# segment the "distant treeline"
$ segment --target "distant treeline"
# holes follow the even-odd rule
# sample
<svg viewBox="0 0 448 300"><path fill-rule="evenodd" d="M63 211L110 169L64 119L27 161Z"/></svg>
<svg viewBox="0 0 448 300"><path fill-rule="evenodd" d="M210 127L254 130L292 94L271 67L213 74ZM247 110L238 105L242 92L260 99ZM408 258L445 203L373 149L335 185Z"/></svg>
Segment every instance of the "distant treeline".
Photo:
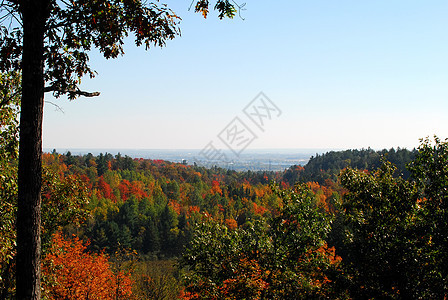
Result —
<svg viewBox="0 0 448 300"><path fill-rule="evenodd" d="M121 247L135 249L141 254L160 257L171 257L180 255L184 246L190 241L192 225L199 219L202 213L206 213L217 219L240 226L265 214L278 209L279 202L270 189L269 183L274 182L285 188L294 186L297 182L308 183L315 193L320 194L322 206L331 209L336 196L332 194L339 189L335 184L342 169L349 167L371 171L379 167L383 156L398 166L396 173L408 178L409 174L405 165L414 158L415 152L404 149L376 151L369 149L358 150L334 151L312 157L304 167L293 166L283 172L263 171L253 171L239 172L217 167L209 168L179 164L161 160L139 159L107 153L96 156L90 154L75 156L68 152L64 154L53 153L43 155L43 164L62 176L76 176L88 187L89 209L93 217L80 234L91 241L91 247L97 250L104 249L111 254Z"/></svg>
<svg viewBox="0 0 448 300"><path fill-rule="evenodd" d="M68 238L73 234L89 242L87 249L99 253L105 252L122 268L130 271L135 282L134 293L142 299L221 299L221 295L234 299L412 299L411 294L423 299L444 299L446 277L446 199L448 144L436 140L438 146L432 147L427 141L418 150L395 149L376 151L371 149L334 151L312 157L305 166L292 166L284 171L239 172L217 167L208 168L164 161L109 154L74 156L70 154L44 153L42 157L44 169L51 175L43 196L45 203L56 204L56 208L63 204L70 213L74 208L88 213L78 227L70 225L61 228ZM45 214L44 231L49 233L47 224L60 223L61 214L53 210ZM81 203L71 196L74 189L65 189L75 181L87 200ZM170 297L147 296L161 290L174 291ZM148 270L157 262L163 263L159 273Z"/></svg>
<svg viewBox="0 0 448 300"><path fill-rule="evenodd" d="M415 157L417 150L413 149L412 151L400 148L396 149L392 148L389 150L385 149L378 151L368 148L369 149L337 151L331 151L321 155L312 156L308 162L303 168L299 166L293 166L284 172L283 179L291 185L297 182L306 182L313 181L322 184L328 179L335 181L342 169L349 167L358 169L371 171L375 170L381 165L382 159L389 161L397 167L396 176L400 176L406 179L411 175L406 167L408 163L412 161Z"/></svg>

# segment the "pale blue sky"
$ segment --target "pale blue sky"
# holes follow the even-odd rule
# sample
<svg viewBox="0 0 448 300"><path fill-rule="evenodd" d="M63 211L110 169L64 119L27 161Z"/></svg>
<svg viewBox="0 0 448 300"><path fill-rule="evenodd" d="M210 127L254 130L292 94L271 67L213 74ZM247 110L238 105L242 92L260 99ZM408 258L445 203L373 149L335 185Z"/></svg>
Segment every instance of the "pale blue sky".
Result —
<svg viewBox="0 0 448 300"><path fill-rule="evenodd" d="M92 148L199 149L215 138L235 116L244 117L242 110L261 90L282 110L282 115L266 124L266 132L256 132L258 138L248 147L253 148L365 148L416 147L420 138L436 134L443 138L448 136L448 0L412 1L408 0L342 1L337 0L263 1L246 0L245 20L236 19L219 21L213 13L205 21L200 15L187 11L190 1L164 1L183 18L181 24L182 36L168 42L164 49L155 48L145 52L143 48L136 48L130 39L126 47L126 55L116 60L105 61L96 53L91 53L91 64L99 73L94 80L85 79L83 86L86 90L102 92L98 98L81 98L72 102L62 99L46 98L62 106L64 113L58 112L50 104L45 106L43 143L45 148Z"/></svg>

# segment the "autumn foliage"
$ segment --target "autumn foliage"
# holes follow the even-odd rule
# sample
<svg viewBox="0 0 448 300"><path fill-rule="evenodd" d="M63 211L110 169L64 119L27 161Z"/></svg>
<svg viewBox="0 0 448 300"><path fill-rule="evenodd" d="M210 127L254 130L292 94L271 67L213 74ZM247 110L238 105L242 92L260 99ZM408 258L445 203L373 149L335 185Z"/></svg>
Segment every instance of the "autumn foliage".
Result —
<svg viewBox="0 0 448 300"><path fill-rule="evenodd" d="M52 246L48 254L44 258L42 262L43 266L44 282L43 287L47 297L52 299L129 299L132 294L131 290L132 284L129 274L125 274L121 272L114 274L109 266L108 256L103 253L98 254L88 253L86 250L88 244L83 243L79 238L75 237L70 239L65 237L60 233L56 233L53 237Z"/></svg>
<svg viewBox="0 0 448 300"><path fill-rule="evenodd" d="M413 255L422 249L430 253L438 242L433 235L418 236L408 245L394 242L420 226L428 226L428 207L435 204L433 197L420 193L387 177L376 178L376 172L345 168L339 181L323 176L308 177L305 167L295 166L283 172L242 172L178 164L160 160L136 159L118 154L73 156L69 154L43 154L44 171L43 206L44 258L43 291L45 299L330 299L365 299L377 293L385 298L410 299L414 290L428 300L444 292L431 289L441 281L434 276L418 283L417 278L426 274L444 274L434 261ZM403 246L413 250L400 260L387 260L393 267L387 267L382 258L397 257ZM5 275L14 265L2 263L0 290L6 290ZM68 238L58 234L52 237L52 233L61 228L66 232L77 233L80 238ZM116 253L124 249L134 250L135 258L117 257ZM391 202L400 204L406 198L407 209L395 209ZM400 195L408 189L415 198ZM407 283L401 285L402 274L406 274ZM81 222L86 212L90 215L88 221ZM180 270L175 261L180 258L182 262ZM131 273L115 272L117 270L131 270ZM90 240L91 244L83 244L80 240ZM406 217L395 218L398 213Z"/></svg>

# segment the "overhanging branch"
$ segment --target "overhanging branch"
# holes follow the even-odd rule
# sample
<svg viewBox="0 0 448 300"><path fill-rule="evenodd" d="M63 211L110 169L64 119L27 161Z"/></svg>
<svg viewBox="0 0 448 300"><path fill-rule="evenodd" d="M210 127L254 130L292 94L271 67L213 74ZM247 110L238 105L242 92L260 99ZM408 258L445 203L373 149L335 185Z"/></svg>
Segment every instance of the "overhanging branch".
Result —
<svg viewBox="0 0 448 300"><path fill-rule="evenodd" d="M62 89L50 86L51 87L46 87L44 88L44 92L58 92L63 94L67 93L81 96L88 97L92 97L99 96L100 94L100 92L90 92L82 91L79 89Z"/></svg>

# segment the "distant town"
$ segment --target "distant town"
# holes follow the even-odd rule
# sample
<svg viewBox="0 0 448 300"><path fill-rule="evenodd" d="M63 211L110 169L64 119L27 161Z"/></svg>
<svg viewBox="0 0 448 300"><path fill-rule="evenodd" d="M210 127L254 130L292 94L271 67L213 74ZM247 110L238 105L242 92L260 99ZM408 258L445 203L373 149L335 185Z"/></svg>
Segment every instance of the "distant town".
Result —
<svg viewBox="0 0 448 300"><path fill-rule="evenodd" d="M97 155L101 153L108 153L115 155L119 153L123 156L127 155L133 158L158 159L190 165L197 165L209 168L215 166L232 170L241 171L260 171L264 170L271 171L281 171L286 169L293 165L305 165L311 157L317 154L321 154L336 149L272 149L246 150L237 156L229 150L218 150L220 155L215 155L211 157L204 150L196 149L175 150L155 149L69 149L58 148L54 149L59 153L65 153L70 151L72 155L82 155L90 153ZM43 152L52 152L53 149L46 148Z"/></svg>

